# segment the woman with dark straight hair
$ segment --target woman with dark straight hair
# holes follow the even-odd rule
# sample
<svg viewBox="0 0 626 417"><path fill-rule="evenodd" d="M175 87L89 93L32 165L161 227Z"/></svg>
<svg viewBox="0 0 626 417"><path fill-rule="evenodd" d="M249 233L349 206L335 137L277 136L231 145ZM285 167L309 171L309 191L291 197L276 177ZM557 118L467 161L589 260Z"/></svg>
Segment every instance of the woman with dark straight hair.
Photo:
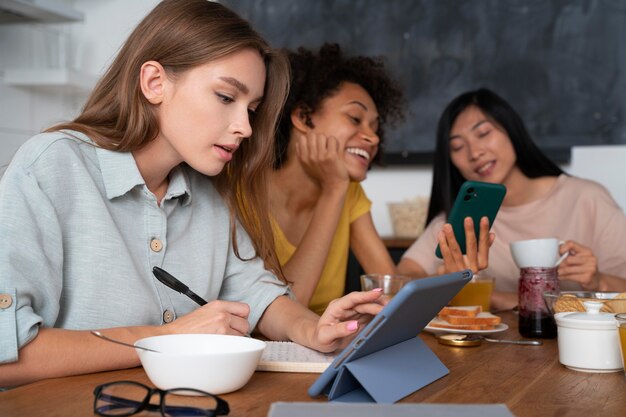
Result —
<svg viewBox="0 0 626 417"><path fill-rule="evenodd" d="M267 176L272 167L276 126L289 89L289 64L283 53L271 48L246 21L220 3L204 0L163 0L136 26L76 119L51 128L27 141L16 154L0 183L0 387L13 386L41 379L139 366L139 358L133 350L95 338L88 330L97 329L109 337L131 343L148 336L182 333L248 335L255 329L269 339L294 341L326 353L346 345L383 305L380 290L352 293L332 303L320 317L295 301L282 275L274 247L268 213ZM157 281L151 272L158 265L174 275L209 303L201 307Z"/></svg>
<svg viewBox="0 0 626 417"><path fill-rule="evenodd" d="M571 254L559 265L558 272L562 289L611 290L626 291L626 281L623 277L626 266L626 252L617 250L626 246L626 217L605 188L594 182L566 175L559 167L541 152L530 136L521 118L509 103L493 92L485 88L464 93L452 100L442 113L438 124L432 187L426 230L404 255L398 267L400 273L422 276L434 274L443 264L435 257L434 249L443 236L452 233L451 228L445 221L462 183L467 180L499 183L507 186L507 193L488 238L486 219L481 222L481 234L476 257L467 261L476 263L489 275L495 277L496 291L492 300L495 308L507 308L516 305L519 271L510 254L509 243L518 240L549 237L556 237L564 241L559 252Z"/></svg>
<svg viewBox="0 0 626 417"><path fill-rule="evenodd" d="M436 151L434 157L433 184L431 188L431 196L427 218L427 224L440 213L448 213L461 186L466 180L451 161L450 154L450 131L455 120L465 109L472 105L479 107L487 115L502 127L508 134L517 158L516 165L527 178L536 178L544 176L558 176L564 173L556 164L543 154L531 138L521 118L507 102L494 93L487 89L480 89L462 94L453 100L445 109L438 123Z"/></svg>

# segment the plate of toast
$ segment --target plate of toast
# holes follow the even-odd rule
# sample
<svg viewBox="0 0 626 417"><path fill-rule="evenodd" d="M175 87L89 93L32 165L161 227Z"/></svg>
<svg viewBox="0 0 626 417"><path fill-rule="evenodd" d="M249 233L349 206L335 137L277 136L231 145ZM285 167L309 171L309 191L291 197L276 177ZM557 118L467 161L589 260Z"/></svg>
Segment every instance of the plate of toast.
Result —
<svg viewBox="0 0 626 417"><path fill-rule="evenodd" d="M504 331L508 329L508 325L502 323L500 317L488 312L483 312L481 306L457 306L455 307L449 306L443 308L435 318L428 323L424 330L433 333L488 334L500 332Z"/></svg>

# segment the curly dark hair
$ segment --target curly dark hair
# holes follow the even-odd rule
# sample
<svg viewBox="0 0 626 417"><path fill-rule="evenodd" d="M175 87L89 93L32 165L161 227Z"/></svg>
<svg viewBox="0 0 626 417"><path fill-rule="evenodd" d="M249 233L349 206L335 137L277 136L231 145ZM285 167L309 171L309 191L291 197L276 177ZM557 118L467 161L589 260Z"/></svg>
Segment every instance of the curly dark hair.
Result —
<svg viewBox="0 0 626 417"><path fill-rule="evenodd" d="M343 82L350 82L360 85L369 93L378 109L379 115L379 128L377 133L380 139L379 150L373 162L380 162L384 148L384 127L404 120L404 96L398 84L385 71L383 59L379 57L356 56L350 57L344 56L339 45L332 43L324 43L317 54L301 46L297 52L286 50L291 66L291 86L278 129L276 142L274 168L278 169L285 163L292 125L290 115L295 108L300 107L305 111L306 122L309 127L314 127L309 116L318 110L323 100L334 95L338 90Z"/></svg>

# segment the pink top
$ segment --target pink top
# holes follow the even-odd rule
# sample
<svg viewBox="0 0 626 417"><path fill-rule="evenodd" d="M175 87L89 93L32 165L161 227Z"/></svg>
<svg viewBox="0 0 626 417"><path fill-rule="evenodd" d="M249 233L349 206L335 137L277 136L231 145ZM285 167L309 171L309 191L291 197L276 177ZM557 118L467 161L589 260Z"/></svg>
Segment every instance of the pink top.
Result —
<svg viewBox="0 0 626 417"><path fill-rule="evenodd" d="M528 239L553 237L563 240L573 240L591 249L598 261L598 271L619 276L626 276L626 217L621 209L603 186L595 182L565 175L561 175L546 197L520 206L501 207L492 228L497 238L490 249L489 264L485 274L495 277L495 288L500 291L517 292L519 270L513 260L509 247L510 242ZM437 244L436 234L444 225L444 215L436 217L403 256L417 262L431 276L443 262L434 255ZM575 282L561 281L561 290L577 290L581 287Z"/></svg>

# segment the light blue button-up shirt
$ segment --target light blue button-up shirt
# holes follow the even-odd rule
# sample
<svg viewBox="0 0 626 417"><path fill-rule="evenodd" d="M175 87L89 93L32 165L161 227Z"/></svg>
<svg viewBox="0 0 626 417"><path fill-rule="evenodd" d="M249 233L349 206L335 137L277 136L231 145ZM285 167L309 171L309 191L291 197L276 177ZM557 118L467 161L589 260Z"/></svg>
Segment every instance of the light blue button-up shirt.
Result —
<svg viewBox="0 0 626 417"><path fill-rule="evenodd" d="M239 301L250 305L249 325L254 328L265 309L275 298L290 292L274 275L265 270L259 257L243 262L233 252L228 208L209 178L183 164L172 171L166 195L159 206L155 197L147 188L131 153L112 152L94 146L87 137L76 131L38 134L22 146L0 180L0 295L5 294L0 310L0 363L18 360L18 349L36 336L39 326L82 329L161 324L167 309L177 318L199 307L193 301L161 284L152 274L153 265L161 267L189 286L191 290L207 300L221 299ZM249 236L241 229L237 231L239 251L243 259L253 258L254 252Z"/></svg>

